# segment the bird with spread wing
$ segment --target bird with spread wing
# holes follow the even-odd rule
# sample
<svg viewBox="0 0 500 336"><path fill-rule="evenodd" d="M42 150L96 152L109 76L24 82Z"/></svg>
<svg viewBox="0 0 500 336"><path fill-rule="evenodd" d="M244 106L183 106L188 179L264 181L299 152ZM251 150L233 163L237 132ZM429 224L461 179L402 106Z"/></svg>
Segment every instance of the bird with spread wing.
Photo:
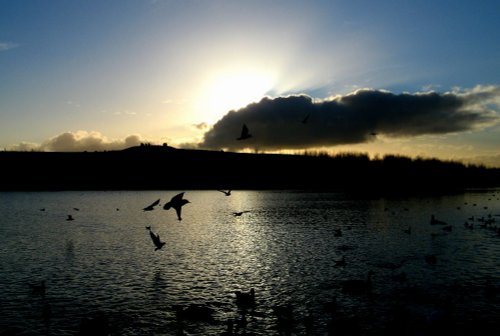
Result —
<svg viewBox="0 0 500 336"><path fill-rule="evenodd" d="M181 216L181 212L182 206L183 206L188 203L190 203L187 199L183 199L184 192L182 192L172 197L170 201L164 204L163 208L164 210L168 210L173 207L176 211L177 215L179 221L182 220Z"/></svg>
<svg viewBox="0 0 500 336"><path fill-rule="evenodd" d="M249 130L246 124L243 124L241 132L240 137L237 138L237 140L244 140L252 137L252 136L249 132Z"/></svg>
<svg viewBox="0 0 500 336"><path fill-rule="evenodd" d="M147 228L147 229L149 232L151 238L156 248L155 247L155 251L156 251L162 248L166 243L161 241L158 232L156 235L151 229L149 225Z"/></svg>
<svg viewBox="0 0 500 336"><path fill-rule="evenodd" d="M158 199L151 204L144 208L143 207L143 211L150 211L154 210L154 207L158 205L160 203L160 199Z"/></svg>

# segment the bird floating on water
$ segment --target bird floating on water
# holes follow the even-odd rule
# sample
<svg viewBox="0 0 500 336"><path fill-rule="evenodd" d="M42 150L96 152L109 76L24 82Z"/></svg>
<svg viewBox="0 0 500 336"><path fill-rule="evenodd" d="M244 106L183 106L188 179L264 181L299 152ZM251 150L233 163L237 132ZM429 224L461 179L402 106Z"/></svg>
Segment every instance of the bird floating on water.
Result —
<svg viewBox="0 0 500 336"><path fill-rule="evenodd" d="M366 280L356 279L346 280L342 282L342 290L344 293L357 294L369 294L371 291L372 286L372 282L371 278L374 273L372 272L374 271L369 271Z"/></svg>
<svg viewBox="0 0 500 336"><path fill-rule="evenodd" d="M75 219L71 216L73 215L67 215L67 219L65 220L70 221L74 220Z"/></svg>
<svg viewBox="0 0 500 336"><path fill-rule="evenodd" d="M146 207L142 209L144 210L142 211L150 211L154 210L154 207L158 205L160 203L160 199L158 199Z"/></svg>
<svg viewBox="0 0 500 336"><path fill-rule="evenodd" d="M202 304L196 304L192 303L187 307L185 308L179 305L174 306L177 321L180 322L184 320L199 321L211 321L213 318L214 309Z"/></svg>
<svg viewBox="0 0 500 336"><path fill-rule="evenodd" d="M146 228L149 232L151 238L155 246L156 246L155 251L156 251L162 248L166 243L161 241L160 238L159 234L154 234L151 229L150 227L146 227Z"/></svg>
<svg viewBox="0 0 500 336"><path fill-rule="evenodd" d="M437 256L432 254L433 255L428 255L424 256L425 261L430 265L435 265L437 262Z"/></svg>
<svg viewBox="0 0 500 336"><path fill-rule="evenodd" d="M432 225L447 225L447 223L443 221L436 219L434 215L432 213L430 223Z"/></svg>
<svg viewBox="0 0 500 336"><path fill-rule="evenodd" d="M44 279L43 281L41 281L39 285L36 285L30 284L31 290L33 295L39 295L43 297L44 297L46 292L46 287Z"/></svg>
<svg viewBox="0 0 500 336"><path fill-rule="evenodd" d="M245 123L243 124L240 136L235 140L244 140L252 137L252 136L249 132L249 130Z"/></svg>
<svg viewBox="0 0 500 336"><path fill-rule="evenodd" d="M452 230L452 225L448 225L443 227L442 226L442 230L449 232L453 231Z"/></svg>
<svg viewBox="0 0 500 336"><path fill-rule="evenodd" d="M236 303L239 308L250 308L254 306L255 304L255 291L252 287L249 292L247 292L235 291L236 299Z"/></svg>
<svg viewBox="0 0 500 336"><path fill-rule="evenodd" d="M346 260L344 255L340 260L334 260L335 263L334 267L342 267L346 266Z"/></svg>
<svg viewBox="0 0 500 336"><path fill-rule="evenodd" d="M170 210L168 209L173 208L176 210L177 216L179 221L182 220L181 216L181 212L182 206L183 206L188 203L190 203L187 199L183 199L184 192L178 194L171 198L171 200L165 204L164 203L163 209L166 210Z"/></svg>

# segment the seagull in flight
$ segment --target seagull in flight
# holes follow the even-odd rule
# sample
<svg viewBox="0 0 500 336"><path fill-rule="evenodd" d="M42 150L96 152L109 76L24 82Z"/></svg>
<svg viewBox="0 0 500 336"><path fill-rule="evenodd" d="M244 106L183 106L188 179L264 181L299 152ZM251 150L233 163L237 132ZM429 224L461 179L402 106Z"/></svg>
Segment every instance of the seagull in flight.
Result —
<svg viewBox="0 0 500 336"><path fill-rule="evenodd" d="M307 116L302 120L302 123L306 124L307 123L310 116L310 114L305 115Z"/></svg>
<svg viewBox="0 0 500 336"><path fill-rule="evenodd" d="M235 140L244 140L249 138L253 136L249 133L249 130L245 123L244 125L243 123L241 134L240 137Z"/></svg>
<svg viewBox="0 0 500 336"><path fill-rule="evenodd" d="M226 197L227 196L230 196L231 194L231 190L226 191L222 190L217 190L220 192L224 193Z"/></svg>
<svg viewBox="0 0 500 336"><path fill-rule="evenodd" d="M164 203L163 209L166 210L170 210L168 209L173 208L176 210L177 216L179 221L182 220L181 215L181 210L182 206L188 203L190 203L187 199L183 199L184 192L178 194L171 198L171 200L165 204Z"/></svg>
<svg viewBox="0 0 500 336"><path fill-rule="evenodd" d="M161 241L160 238L159 234L154 234L149 226L147 228L148 232L149 230L150 236L151 238L155 246L156 246L155 251L156 251L162 248L166 243Z"/></svg>
<svg viewBox="0 0 500 336"><path fill-rule="evenodd" d="M251 212L249 211L243 211L239 212L233 212L233 215L236 217L242 216L244 213Z"/></svg>
<svg viewBox="0 0 500 336"><path fill-rule="evenodd" d="M143 207L143 211L150 211L154 210L154 207L158 205L160 203L160 199L157 199L157 200L153 202L153 203L148 206L144 208Z"/></svg>

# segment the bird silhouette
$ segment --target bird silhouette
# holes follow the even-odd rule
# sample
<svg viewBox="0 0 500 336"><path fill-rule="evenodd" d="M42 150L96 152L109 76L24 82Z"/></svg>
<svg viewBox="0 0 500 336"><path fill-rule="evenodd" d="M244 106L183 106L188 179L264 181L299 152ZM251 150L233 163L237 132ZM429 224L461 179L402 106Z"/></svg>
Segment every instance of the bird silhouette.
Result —
<svg viewBox="0 0 500 336"><path fill-rule="evenodd" d="M430 223L432 225L447 225L447 223L443 221L436 219L434 215L432 213Z"/></svg>
<svg viewBox="0 0 500 336"><path fill-rule="evenodd" d="M30 285L32 292L33 295L39 295L43 297L44 297L46 292L46 287L44 279L43 281L41 281L39 285L30 284Z"/></svg>
<svg viewBox="0 0 500 336"><path fill-rule="evenodd" d="M231 190L226 191L222 190L217 190L220 192L224 193L226 197L227 196L230 196L231 194Z"/></svg>
<svg viewBox="0 0 500 336"><path fill-rule="evenodd" d="M71 216L73 215L67 215L67 219L65 220L70 221L74 220L75 219Z"/></svg>
<svg viewBox="0 0 500 336"><path fill-rule="evenodd" d="M306 124L307 123L310 116L310 114L305 115L307 116L302 120L302 123Z"/></svg>
<svg viewBox="0 0 500 336"><path fill-rule="evenodd" d="M160 238L159 234L157 234L153 233L150 227L147 227L147 229L149 232L151 238L155 246L156 246L155 251L156 251L162 248L165 244L165 242L162 242L160 239Z"/></svg>
<svg viewBox="0 0 500 336"><path fill-rule="evenodd" d="M249 292L247 292L235 291L236 299L236 303L239 308L250 308L254 306L255 304L255 291L252 287Z"/></svg>
<svg viewBox="0 0 500 336"><path fill-rule="evenodd" d="M344 293L357 294L369 294L371 291L372 286L372 282L371 278L374 272L370 271L369 270L366 280L356 279L346 280L342 282L342 290Z"/></svg>
<svg viewBox="0 0 500 336"><path fill-rule="evenodd" d="M346 265L346 260L344 255L340 260L334 260L334 264L335 263L334 267L345 267Z"/></svg>
<svg viewBox="0 0 500 336"><path fill-rule="evenodd" d="M151 204L144 208L143 207L143 211L150 211L154 210L154 207L158 205L160 203L160 199L158 199Z"/></svg>
<svg viewBox="0 0 500 336"><path fill-rule="evenodd" d="M249 133L249 130L245 123L243 124L240 136L237 140L244 140L249 138L253 136Z"/></svg>
<svg viewBox="0 0 500 336"><path fill-rule="evenodd" d="M437 262L437 256L435 255L425 255L424 258L426 262L430 265L435 265Z"/></svg>
<svg viewBox="0 0 500 336"><path fill-rule="evenodd" d="M242 216L243 214L248 212L250 211L243 211L239 212L233 212L233 215L236 217Z"/></svg>
<svg viewBox="0 0 500 336"><path fill-rule="evenodd" d="M163 207L164 210L168 210L173 207L176 211L177 215L179 221L182 220L181 216L181 212L182 206L183 206L188 203L190 203L187 199L183 199L184 192L182 192L172 197L170 201L166 203Z"/></svg>

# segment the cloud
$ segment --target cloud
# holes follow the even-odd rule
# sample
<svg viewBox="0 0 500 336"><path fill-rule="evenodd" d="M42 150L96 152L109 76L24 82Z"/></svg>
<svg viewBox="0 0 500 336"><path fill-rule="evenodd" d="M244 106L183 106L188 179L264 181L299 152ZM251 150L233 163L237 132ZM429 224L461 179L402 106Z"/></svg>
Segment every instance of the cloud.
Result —
<svg viewBox="0 0 500 336"><path fill-rule="evenodd" d="M9 42L0 42L0 52L2 51L6 51L18 47L18 44L13 43Z"/></svg>
<svg viewBox="0 0 500 336"><path fill-rule="evenodd" d="M12 146L9 150L22 151L31 151L70 152L93 151L119 150L134 146L138 146L142 142L144 142L139 135L130 135L122 140L111 140L97 132L78 131L76 132L66 132L51 138L45 141L41 144L23 142L17 145Z"/></svg>
<svg viewBox="0 0 500 336"><path fill-rule="evenodd" d="M499 120L498 112L500 105L500 87L492 86L479 86L470 90L441 93L432 92L395 94L387 91L366 89L358 90L346 95L338 96L323 100L317 100L305 95L298 95L275 98L264 98L260 102L251 104L237 111L230 111L207 132L199 146L201 148L238 150L246 148L255 148L261 150L296 149L363 143L374 140L376 134L397 138L434 134L435 135L467 131L494 124ZM247 125L253 137L243 141L237 141L243 124Z"/></svg>
<svg viewBox="0 0 500 336"><path fill-rule="evenodd" d="M195 129L203 131L203 130L207 130L209 129L209 125L207 123L203 122L202 123L196 124L191 125L195 128Z"/></svg>

